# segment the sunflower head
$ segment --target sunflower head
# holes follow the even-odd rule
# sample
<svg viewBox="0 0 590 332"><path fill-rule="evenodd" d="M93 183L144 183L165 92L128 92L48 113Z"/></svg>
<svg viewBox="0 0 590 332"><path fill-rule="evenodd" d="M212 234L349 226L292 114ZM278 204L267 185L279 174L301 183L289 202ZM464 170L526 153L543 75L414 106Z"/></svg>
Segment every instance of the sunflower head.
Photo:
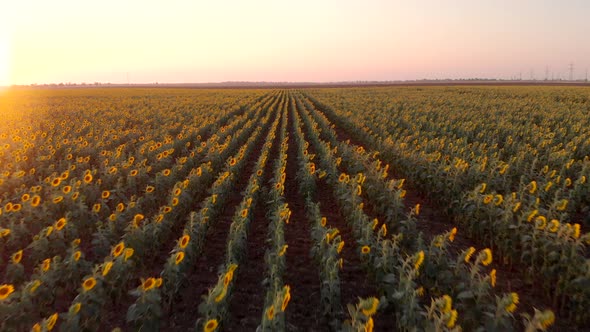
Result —
<svg viewBox="0 0 590 332"><path fill-rule="evenodd" d="M175 256L175 264L178 265L182 262L185 256L185 253L183 251L179 251Z"/></svg>
<svg viewBox="0 0 590 332"><path fill-rule="evenodd" d="M19 264L21 262L23 255L23 250L21 249L13 254L11 258L13 264Z"/></svg>
<svg viewBox="0 0 590 332"><path fill-rule="evenodd" d="M14 291L14 286L11 284L2 284L4 285L0 285L0 301L3 301L7 299Z"/></svg>
<svg viewBox="0 0 590 332"><path fill-rule="evenodd" d="M156 287L156 279L152 277L150 277L142 282L141 289L145 292L150 290Z"/></svg>
<svg viewBox="0 0 590 332"><path fill-rule="evenodd" d="M87 292L91 290L95 287L97 282L95 278L93 277L88 277L83 281L82 286L84 291Z"/></svg>
<svg viewBox="0 0 590 332"><path fill-rule="evenodd" d="M112 256L116 258L116 257L120 256L123 252L125 248L125 245L123 241L121 241L113 248L111 252Z"/></svg>

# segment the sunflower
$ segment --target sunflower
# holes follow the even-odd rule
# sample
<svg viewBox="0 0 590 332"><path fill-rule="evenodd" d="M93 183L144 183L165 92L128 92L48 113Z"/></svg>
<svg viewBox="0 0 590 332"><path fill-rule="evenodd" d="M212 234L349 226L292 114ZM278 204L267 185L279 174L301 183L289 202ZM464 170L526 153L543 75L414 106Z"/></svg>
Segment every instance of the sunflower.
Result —
<svg viewBox="0 0 590 332"><path fill-rule="evenodd" d="M576 239L578 239L580 236L581 231L580 226L581 225L577 223L573 225L573 229L574 229L573 233L573 237Z"/></svg>
<svg viewBox="0 0 590 332"><path fill-rule="evenodd" d="M416 259L416 260L414 264L414 270L418 271L423 263L424 259L425 256L424 251L421 251L417 254Z"/></svg>
<svg viewBox="0 0 590 332"><path fill-rule="evenodd" d="M504 200L502 195L500 194L498 194L494 196L495 205L498 206L500 206L503 202Z"/></svg>
<svg viewBox="0 0 590 332"><path fill-rule="evenodd" d="M534 194L535 193L537 189L537 185L536 181L532 181L530 184L529 194L530 192L530 194Z"/></svg>
<svg viewBox="0 0 590 332"><path fill-rule="evenodd" d="M337 253L340 254L343 249L345 243L346 242L342 241L338 244L337 249Z"/></svg>
<svg viewBox="0 0 590 332"><path fill-rule="evenodd" d="M446 325L448 328L452 328L455 326L458 315L458 314L457 310L454 310L454 309L450 311L450 314L448 319Z"/></svg>
<svg viewBox="0 0 590 332"><path fill-rule="evenodd" d="M372 249L368 246L366 245L361 248L361 253L364 254L369 254L371 250Z"/></svg>
<svg viewBox="0 0 590 332"><path fill-rule="evenodd" d="M284 255L286 252L288 247L289 246L285 244L285 246L284 244L278 254L279 257Z"/></svg>
<svg viewBox="0 0 590 332"><path fill-rule="evenodd" d="M400 194L400 198L404 198L406 196L407 192L406 190L402 190Z"/></svg>
<svg viewBox="0 0 590 332"><path fill-rule="evenodd" d="M147 186L146 189L146 193L151 193L156 189L152 186Z"/></svg>
<svg viewBox="0 0 590 332"><path fill-rule="evenodd" d="M482 183L480 187L479 193L482 194L484 193L487 187L487 184L486 183Z"/></svg>
<svg viewBox="0 0 590 332"><path fill-rule="evenodd" d="M449 241L452 242L453 242L457 233L457 229L455 226L450 232L449 237Z"/></svg>
<svg viewBox="0 0 590 332"><path fill-rule="evenodd" d="M161 223L164 218L164 215L162 214L160 214L156 217L155 222L157 223Z"/></svg>
<svg viewBox="0 0 590 332"><path fill-rule="evenodd" d="M156 285L155 287L159 288L159 286L160 288L163 282L163 280L161 277L159 278L154 279L156 280Z"/></svg>
<svg viewBox="0 0 590 332"><path fill-rule="evenodd" d="M487 266L491 264L493 259L491 249L487 248L483 250L480 255L482 255L482 264L485 266Z"/></svg>
<svg viewBox="0 0 590 332"><path fill-rule="evenodd" d="M164 214L170 213L172 211L172 207L168 206L164 206L163 211Z"/></svg>
<svg viewBox="0 0 590 332"><path fill-rule="evenodd" d="M553 233L557 232L558 228L559 230L560 222L556 219L552 219L550 222L550 224L548 230Z"/></svg>
<svg viewBox="0 0 590 332"><path fill-rule="evenodd" d="M76 200L79 196L79 192L76 192L71 196L72 200Z"/></svg>
<svg viewBox="0 0 590 332"><path fill-rule="evenodd" d="M142 283L141 287L144 292L148 291L152 289L156 286L156 282L155 278L151 277L142 282Z"/></svg>
<svg viewBox="0 0 590 332"><path fill-rule="evenodd" d="M162 171L162 174L167 177L167 175L168 177L171 173L170 169L166 169Z"/></svg>
<svg viewBox="0 0 590 332"><path fill-rule="evenodd" d="M464 260L467 264L469 262L471 257L476 250L474 247L471 247L466 251Z"/></svg>
<svg viewBox="0 0 590 332"><path fill-rule="evenodd" d="M568 202L568 200L567 199L563 199L563 201L562 199L557 207L556 207L558 211L563 211L567 208Z"/></svg>
<svg viewBox="0 0 590 332"><path fill-rule="evenodd" d="M9 202L5 205L4 209L6 212L10 212L12 210L13 204L10 202Z"/></svg>
<svg viewBox="0 0 590 332"><path fill-rule="evenodd" d="M74 261L79 261L80 257L81 259L82 252L79 250L78 250L73 253L73 257Z"/></svg>
<svg viewBox="0 0 590 332"><path fill-rule="evenodd" d="M55 187L59 186L59 185L61 182L61 178L57 177L59 178L54 178L51 183L52 186Z"/></svg>
<svg viewBox="0 0 590 332"><path fill-rule="evenodd" d="M217 199L217 194L213 194L211 197L211 200L212 204L215 204Z"/></svg>
<svg viewBox="0 0 590 332"><path fill-rule="evenodd" d="M110 214L108 218L109 220L109 221L113 222L117 219L117 215L113 213L111 214Z"/></svg>
<svg viewBox="0 0 590 332"><path fill-rule="evenodd" d="M104 190L101 195L102 200L103 199L106 199L110 197L110 191L106 190Z"/></svg>
<svg viewBox="0 0 590 332"><path fill-rule="evenodd" d="M322 227L325 227L327 223L327 219L326 217L322 217L320 223Z"/></svg>
<svg viewBox="0 0 590 332"><path fill-rule="evenodd" d="M125 249L125 245L123 241L121 241L113 248L111 252L112 256L116 258L122 254L124 249Z"/></svg>
<svg viewBox="0 0 590 332"><path fill-rule="evenodd" d="M284 291L284 295L281 307L281 310L284 312L291 298L290 291L290 286L286 285L285 284L283 291Z"/></svg>
<svg viewBox="0 0 590 332"><path fill-rule="evenodd" d="M540 322L543 328L547 329L550 326L555 322L555 316L552 310L546 310L542 313Z"/></svg>
<svg viewBox="0 0 590 332"><path fill-rule="evenodd" d="M114 262L111 261L107 262L103 265L102 274L103 277L106 277L110 271L113 265L113 263Z"/></svg>
<svg viewBox="0 0 590 332"><path fill-rule="evenodd" d="M22 259L23 255L23 251L22 249L14 253L11 257L12 263L15 264L19 264Z"/></svg>
<svg viewBox="0 0 590 332"><path fill-rule="evenodd" d="M534 211L530 212L527 218L527 221L530 222L534 219L537 215L539 211L537 210L532 210Z"/></svg>
<svg viewBox="0 0 590 332"><path fill-rule="evenodd" d="M66 218L62 217L55 223L55 229L59 231L61 231L67 224Z"/></svg>
<svg viewBox="0 0 590 332"><path fill-rule="evenodd" d="M219 324L217 320L218 319L211 319L209 320L208 320L204 326L203 332L212 332L216 330Z"/></svg>
<svg viewBox="0 0 590 332"><path fill-rule="evenodd" d="M130 176L133 177L137 175L138 174L138 170L134 169L130 171Z"/></svg>
<svg viewBox="0 0 590 332"><path fill-rule="evenodd" d="M443 300L443 305L442 312L447 313L451 311L452 307L452 298L448 295L444 294L442 298Z"/></svg>
<svg viewBox="0 0 590 332"><path fill-rule="evenodd" d="M140 222L145 219L143 214L136 214L133 219L133 224L135 227L139 227Z"/></svg>
<svg viewBox="0 0 590 332"><path fill-rule="evenodd" d="M38 280L33 281L30 288L29 289L30 294L34 294L36 290L40 287L42 283L41 281L37 279Z"/></svg>
<svg viewBox="0 0 590 332"><path fill-rule="evenodd" d="M483 203L486 205L493 201L493 195L489 194L484 196Z"/></svg>
<svg viewBox="0 0 590 332"><path fill-rule="evenodd" d="M84 177L84 182L88 184L92 182L93 178L92 174L91 173L87 173Z"/></svg>
<svg viewBox="0 0 590 332"><path fill-rule="evenodd" d="M54 314L50 316L47 320L46 325L46 327L48 331L52 331L58 319L58 313L54 313Z"/></svg>
<svg viewBox="0 0 590 332"><path fill-rule="evenodd" d="M176 188L173 194L175 195L173 196L178 196L182 193L182 189L178 188Z"/></svg>
<svg viewBox="0 0 590 332"><path fill-rule="evenodd" d="M387 227L385 223L383 224L382 225L380 229L380 233L381 232L383 237L385 237L387 234Z"/></svg>
<svg viewBox="0 0 590 332"><path fill-rule="evenodd" d="M2 301L8 298L14 291L14 286L11 284L2 284L4 285L0 285L0 301Z"/></svg>
<svg viewBox="0 0 590 332"><path fill-rule="evenodd" d="M361 303L362 312L365 316L369 317L373 316L376 312L379 304L379 300L375 297L371 297Z"/></svg>
<svg viewBox="0 0 590 332"><path fill-rule="evenodd" d="M23 203L26 202L30 199L30 195L27 193L26 193L21 196L21 200Z"/></svg>
<svg viewBox="0 0 590 332"><path fill-rule="evenodd" d="M521 206L521 202L517 202L514 206L512 210L513 213L515 213L519 210Z"/></svg>
<svg viewBox="0 0 590 332"><path fill-rule="evenodd" d="M117 173L118 170L116 166L112 166L109 170L109 174L113 174Z"/></svg>
<svg viewBox="0 0 590 332"><path fill-rule="evenodd" d="M42 270L43 272L47 272L50 269L51 265L51 259L47 258L42 263Z"/></svg>
<svg viewBox="0 0 590 332"><path fill-rule="evenodd" d="M341 173L338 179L339 182L341 183L345 181L347 176L345 173Z"/></svg>
<svg viewBox="0 0 590 332"><path fill-rule="evenodd" d="M132 257L134 253L134 249L132 248L125 248L124 253L124 260L126 261L131 257Z"/></svg>
<svg viewBox="0 0 590 332"><path fill-rule="evenodd" d="M495 287L496 283L497 274L496 269L492 269L489 276L490 276L490 283L492 287Z"/></svg>
<svg viewBox="0 0 590 332"><path fill-rule="evenodd" d="M179 199L176 197L175 196L172 200L172 206L177 206L179 203Z"/></svg>
<svg viewBox="0 0 590 332"><path fill-rule="evenodd" d="M269 321L272 321L274 318L274 307L272 304L271 306L267 308L266 312L266 316Z"/></svg>
<svg viewBox="0 0 590 332"><path fill-rule="evenodd" d="M73 315L77 315L79 312L81 308L81 303L79 302L77 302L70 307L69 312Z"/></svg>
<svg viewBox="0 0 590 332"><path fill-rule="evenodd" d="M63 196L59 195L61 196L55 196L57 197L53 198L53 203L56 204L57 204L63 201Z"/></svg>
<svg viewBox="0 0 590 332"><path fill-rule="evenodd" d="M420 214L420 204L416 204L415 209L415 214L418 215Z"/></svg>
<svg viewBox="0 0 590 332"><path fill-rule="evenodd" d="M248 209L243 209L240 214L242 218L246 218L248 215Z"/></svg>
<svg viewBox="0 0 590 332"><path fill-rule="evenodd" d="M512 313L516 310L517 305L519 302L519 297L517 293L513 292L511 293L510 294L510 301L508 305L506 305L505 309L507 312Z"/></svg>
<svg viewBox="0 0 590 332"><path fill-rule="evenodd" d="M41 200L40 196L36 195L34 195L31 200L31 205L32 207L36 207L40 205Z"/></svg>
<svg viewBox="0 0 590 332"><path fill-rule="evenodd" d="M178 265L182 262L185 256L185 253L182 251L181 251L177 253L175 257L175 264Z"/></svg>
<svg viewBox="0 0 590 332"><path fill-rule="evenodd" d="M190 235L186 234L184 235L183 235L179 241L179 245L182 249L186 248L190 240Z"/></svg>
<svg viewBox="0 0 590 332"><path fill-rule="evenodd" d="M86 279L85 279L82 285L84 291L89 291L93 289L96 285L96 280L94 277L90 277Z"/></svg>

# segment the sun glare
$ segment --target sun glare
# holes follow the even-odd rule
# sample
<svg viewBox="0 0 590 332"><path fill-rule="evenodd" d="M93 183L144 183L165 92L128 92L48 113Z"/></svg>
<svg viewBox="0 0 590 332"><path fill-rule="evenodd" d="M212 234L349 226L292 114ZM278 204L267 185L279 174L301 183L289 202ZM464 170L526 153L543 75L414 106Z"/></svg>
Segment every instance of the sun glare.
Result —
<svg viewBox="0 0 590 332"><path fill-rule="evenodd" d="M8 39L0 34L0 87L10 85L10 79L9 46Z"/></svg>

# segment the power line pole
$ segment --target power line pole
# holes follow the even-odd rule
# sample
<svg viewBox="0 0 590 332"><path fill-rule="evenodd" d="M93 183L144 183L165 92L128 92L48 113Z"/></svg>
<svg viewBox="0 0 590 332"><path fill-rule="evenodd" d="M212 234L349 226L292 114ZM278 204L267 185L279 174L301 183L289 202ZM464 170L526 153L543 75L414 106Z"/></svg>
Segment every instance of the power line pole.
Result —
<svg viewBox="0 0 590 332"><path fill-rule="evenodd" d="M569 80L572 81L573 81L573 78L574 66L573 62L569 64Z"/></svg>

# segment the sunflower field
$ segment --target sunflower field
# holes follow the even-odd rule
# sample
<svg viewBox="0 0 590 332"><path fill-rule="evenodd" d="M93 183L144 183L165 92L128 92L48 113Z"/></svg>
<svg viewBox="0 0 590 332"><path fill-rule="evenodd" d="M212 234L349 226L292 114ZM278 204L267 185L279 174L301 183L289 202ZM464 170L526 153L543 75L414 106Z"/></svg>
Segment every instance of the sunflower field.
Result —
<svg viewBox="0 0 590 332"><path fill-rule="evenodd" d="M582 87L434 87L405 87L297 89L240 89L96 88L63 89L15 88L0 93L0 278L0 331L520 331L561 331L590 329L590 232L590 89Z"/></svg>

